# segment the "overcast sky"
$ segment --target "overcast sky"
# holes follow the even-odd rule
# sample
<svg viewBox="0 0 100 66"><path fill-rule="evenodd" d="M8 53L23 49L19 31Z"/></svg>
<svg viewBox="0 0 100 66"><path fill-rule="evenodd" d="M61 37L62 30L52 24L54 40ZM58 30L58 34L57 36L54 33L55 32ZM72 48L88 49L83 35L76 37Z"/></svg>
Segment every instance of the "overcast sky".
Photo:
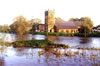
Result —
<svg viewBox="0 0 100 66"><path fill-rule="evenodd" d="M94 23L94 25L96 25L100 24L100 0L0 0L0 24L10 24L14 21L13 20L16 16L23 15L27 18L30 19L34 17L35 18L40 18L44 23L44 11L48 9L52 9L53 10L54 8L55 12L55 16L57 17L60 17L67 21L68 19L73 17L78 18L86 16L90 17Z"/></svg>

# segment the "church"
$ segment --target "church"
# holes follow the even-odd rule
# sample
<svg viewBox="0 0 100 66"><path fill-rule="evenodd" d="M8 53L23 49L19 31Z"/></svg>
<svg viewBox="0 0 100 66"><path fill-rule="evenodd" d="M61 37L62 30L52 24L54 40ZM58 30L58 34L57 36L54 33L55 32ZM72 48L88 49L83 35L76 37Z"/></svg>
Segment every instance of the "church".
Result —
<svg viewBox="0 0 100 66"><path fill-rule="evenodd" d="M40 32L58 32L71 33L78 33L78 28L80 27L76 25L73 21L69 21L57 20L55 18L55 14L54 10L48 10L46 11L45 12L45 24L39 24L37 27L37 31Z"/></svg>

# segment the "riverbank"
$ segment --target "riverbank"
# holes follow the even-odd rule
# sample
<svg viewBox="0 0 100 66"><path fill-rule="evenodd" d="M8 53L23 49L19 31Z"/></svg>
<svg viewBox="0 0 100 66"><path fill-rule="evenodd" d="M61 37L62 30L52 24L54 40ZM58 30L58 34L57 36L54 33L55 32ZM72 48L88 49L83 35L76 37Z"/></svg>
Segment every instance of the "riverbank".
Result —
<svg viewBox="0 0 100 66"><path fill-rule="evenodd" d="M86 33L87 34L83 33L73 33L75 34L68 33L58 32L60 33L48 32L48 36L72 36L83 37L87 36L85 37L100 37L100 32L96 32ZM36 34L42 35L46 35L46 32L34 32L34 35L38 35ZM0 32L3 33L9 33L11 32ZM30 34L32 34L32 32L27 33ZM17 33L10 33L12 34L16 34Z"/></svg>
<svg viewBox="0 0 100 66"><path fill-rule="evenodd" d="M86 33L86 37L100 37L100 32L92 32L90 33ZM74 35L76 36L83 37L85 36L85 33L75 33Z"/></svg>
<svg viewBox="0 0 100 66"><path fill-rule="evenodd" d="M69 48L69 46L67 45L62 44L54 43L48 40L24 40L22 41L18 41L12 42L12 45L15 47L27 47L40 48L45 48L52 47L56 48L56 47Z"/></svg>
<svg viewBox="0 0 100 66"><path fill-rule="evenodd" d="M53 36L76 36L81 37L85 37L86 34L86 37L100 37L100 32L96 32L86 33L87 34L83 33L74 33L73 35L70 33L61 33L63 32L58 33L48 32L48 35ZM38 34L42 35L46 35L46 32L34 32L34 35Z"/></svg>

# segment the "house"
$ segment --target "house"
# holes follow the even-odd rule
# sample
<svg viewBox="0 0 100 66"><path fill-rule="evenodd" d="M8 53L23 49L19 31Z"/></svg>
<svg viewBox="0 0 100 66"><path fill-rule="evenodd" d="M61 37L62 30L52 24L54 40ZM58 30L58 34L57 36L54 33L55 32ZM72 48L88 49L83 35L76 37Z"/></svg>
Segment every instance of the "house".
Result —
<svg viewBox="0 0 100 66"><path fill-rule="evenodd" d="M96 32L100 32L100 27L98 26L91 29L93 30L91 31Z"/></svg>

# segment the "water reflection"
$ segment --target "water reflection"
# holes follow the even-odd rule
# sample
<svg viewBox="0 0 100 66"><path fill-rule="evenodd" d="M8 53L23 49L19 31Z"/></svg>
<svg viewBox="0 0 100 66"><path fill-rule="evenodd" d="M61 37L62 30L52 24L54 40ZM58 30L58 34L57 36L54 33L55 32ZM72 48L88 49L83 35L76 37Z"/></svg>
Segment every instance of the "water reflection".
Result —
<svg viewBox="0 0 100 66"><path fill-rule="evenodd" d="M46 36L46 39L52 41L50 42L54 42L55 38L54 36Z"/></svg>
<svg viewBox="0 0 100 66"><path fill-rule="evenodd" d="M92 42L91 40L92 43L91 46L96 48L100 48L100 37L99 39L97 38L92 38Z"/></svg>
<svg viewBox="0 0 100 66"><path fill-rule="evenodd" d="M82 38L84 37L80 38L80 44L86 44L91 42L92 41L91 38L86 37Z"/></svg>
<svg viewBox="0 0 100 66"><path fill-rule="evenodd" d="M45 40L46 38L46 36L44 35L32 35L32 37L31 35L32 39L39 40Z"/></svg>
<svg viewBox="0 0 100 66"><path fill-rule="evenodd" d="M60 48L62 47L58 48L48 48L44 49L40 48L24 48L26 47L19 48L15 48L11 46L8 47L1 43L0 44L0 66L31 66L35 65L40 66L70 66L68 65L73 66L81 66L85 65L87 66L91 66L95 65L100 66L100 50L80 50L73 48L75 49L70 48L66 49ZM56 42L60 43L67 44L71 46L75 46L88 47L100 47L100 38L96 38L92 37L91 38L77 37L71 37L57 36L59 37L53 36L47 36L47 39L53 42L58 43ZM6 34L5 41L9 40L9 41L22 40L32 39L32 38L40 40L42 39L42 40L46 39L46 36L42 35L36 35L32 36L31 34L24 36L20 38L20 35L19 38L14 34Z"/></svg>
<svg viewBox="0 0 100 66"><path fill-rule="evenodd" d="M46 63L47 63L48 66L54 66L52 65L56 66L60 66L65 65L63 66L67 65L70 66L68 65L74 66L72 65L77 66L85 66L83 65L88 66L94 66L92 65L96 66L95 65L99 66L100 64L99 65L100 59L99 60L100 56L100 54L99 56L100 52L97 50L77 50L78 53L77 54L70 56L72 55L68 56L65 56L67 55L63 54L63 51L62 54L58 54L58 55L54 53L56 51L55 48L50 48L46 49L40 52L45 52L41 54L43 55L40 55L39 63L42 63L40 62L44 63L43 62ZM64 48L64 53L66 53L65 52L66 50L68 54L69 52L68 51L70 51L70 53L76 52L75 53L77 52L75 51L74 51L71 49L67 49L65 50ZM58 50L61 51L63 50L63 49Z"/></svg>
<svg viewBox="0 0 100 66"><path fill-rule="evenodd" d="M5 66L4 61L4 57L0 57L0 66Z"/></svg>
<svg viewBox="0 0 100 66"><path fill-rule="evenodd" d="M24 35L20 36L21 35L16 35L16 39L17 41L24 40L28 40L28 35Z"/></svg>
<svg viewBox="0 0 100 66"><path fill-rule="evenodd" d="M83 37L71 37L65 36L67 37L63 36L51 36L39 35L35 35L27 34L29 35L20 36L13 34L6 33L4 38L4 42L11 42L21 40L29 40L33 39L38 40L43 40L47 39L53 42L58 43L66 44L70 46L71 47L99 47L100 49L100 44L99 46L100 40L99 42L100 38L98 37L91 37L87 38ZM1 34L0 32L0 37L3 36L2 32Z"/></svg>
<svg viewBox="0 0 100 66"><path fill-rule="evenodd" d="M76 66L79 66L84 64L88 66L92 66L93 64L97 65L95 64L99 65L100 59L100 50L81 50L69 48L68 49L64 49L60 47L61 48L48 48L44 49L38 48L28 48L22 47L24 48L19 48L7 47L6 50L6 52L4 52L4 55L1 55L2 53L0 50L0 64L3 66L19 66L17 65L22 66L31 66L35 65L39 66L43 65L41 66L60 66L65 65L63 66L67 65L67 66L69 65L74 66L72 65Z"/></svg>
<svg viewBox="0 0 100 66"><path fill-rule="evenodd" d="M77 47L75 46L79 47L77 46L82 47L100 47L99 43L100 43L99 39L100 40L99 36L98 38L91 37L91 38L77 37L71 37L57 36L47 36L47 39L53 42L58 43L66 44L72 47ZM10 34L9 33L5 34L6 35L4 39L4 41L8 42L6 41L8 41L12 42L18 40L29 40L27 39L31 40L32 38L38 40L42 40L40 39L45 40L46 38L46 36L42 35L34 35L32 36L31 34L25 35L21 37L22 36L18 36L14 34ZM1 33L0 32L0 37L3 35L5 35ZM83 46L83 44L84 44L84 45Z"/></svg>
<svg viewBox="0 0 100 66"><path fill-rule="evenodd" d="M3 45L0 45L0 66L5 66L5 62L4 58L6 57L5 52L6 54L6 49L7 47Z"/></svg>

